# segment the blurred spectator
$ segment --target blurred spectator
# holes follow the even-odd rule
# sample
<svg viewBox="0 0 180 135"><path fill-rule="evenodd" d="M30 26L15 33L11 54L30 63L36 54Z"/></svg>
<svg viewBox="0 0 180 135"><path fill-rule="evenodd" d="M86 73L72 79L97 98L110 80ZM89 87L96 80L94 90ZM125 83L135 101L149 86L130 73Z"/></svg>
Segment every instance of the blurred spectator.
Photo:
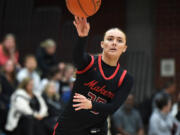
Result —
<svg viewBox="0 0 180 135"><path fill-rule="evenodd" d="M73 84L73 83L75 80L74 76L75 74L75 69L73 65L69 64L68 64L65 66L64 75L61 82L60 93L61 97L61 101L65 104L69 101L71 95Z"/></svg>
<svg viewBox="0 0 180 135"><path fill-rule="evenodd" d="M47 116L44 120L44 122L46 129L46 131L49 135L52 134L53 130L54 127L58 118L59 114L61 110L61 106L59 100L59 96L56 92L56 86L54 82L49 82L46 86L44 91L43 94L42 94L45 101L48 107L48 118Z"/></svg>
<svg viewBox="0 0 180 135"><path fill-rule="evenodd" d="M149 130L148 135L179 135L179 124L177 120L169 113L171 109L172 100L171 99L169 95L165 93L160 93L162 94L158 94L154 102L155 102L156 108L153 112L151 116L149 126Z"/></svg>
<svg viewBox="0 0 180 135"><path fill-rule="evenodd" d="M25 67L18 72L17 77L18 82L22 82L23 79L28 77L32 78L34 82L34 86L33 89L34 91L38 91L39 86L40 82L40 78L39 74L34 70L37 68L37 63L36 59L34 55L27 55L25 58Z"/></svg>
<svg viewBox="0 0 180 135"><path fill-rule="evenodd" d="M134 96L131 94L130 94L127 99L124 105L115 112L112 116L112 122L114 126L115 130L115 135L121 134L134 135L144 135L144 131L142 122L141 117L139 113L134 107Z"/></svg>
<svg viewBox="0 0 180 135"><path fill-rule="evenodd" d="M59 68L55 66L56 67L52 67L48 73L47 76L49 77L47 78L42 79L42 80L39 86L39 92L42 93L43 93L43 89L44 90L46 85L51 81L55 83L55 89L57 94L59 94L60 86L60 82L62 78L62 73L59 69Z"/></svg>
<svg viewBox="0 0 180 135"><path fill-rule="evenodd" d="M38 66L42 73L42 78L47 77L47 73L48 73L51 67L56 66L57 66L57 63L55 54L56 48L56 44L54 40L50 39L46 39L46 40L42 42L39 48L37 49L36 56L38 64Z"/></svg>
<svg viewBox="0 0 180 135"><path fill-rule="evenodd" d="M1 116L0 123L0 128L3 129L6 122L7 115L8 109L9 111L10 98L15 89L16 89L17 83L15 76L16 76L15 70L15 66L12 60L8 60L5 64L2 69L2 73L0 73L0 118Z"/></svg>
<svg viewBox="0 0 180 135"><path fill-rule="evenodd" d="M155 109L156 108L155 101L157 97L160 97L157 95L162 95L160 94L164 93L170 96L172 99L172 101L176 93L176 84L174 80L172 79L170 80L169 81L165 83L164 89L157 93L156 94L154 97L152 105L153 109Z"/></svg>
<svg viewBox="0 0 180 135"><path fill-rule="evenodd" d="M61 71L63 76L64 76L64 73L66 65L64 62L60 62L58 66L59 70Z"/></svg>
<svg viewBox="0 0 180 135"><path fill-rule="evenodd" d="M171 115L177 118L177 119L180 123L180 90L177 94L177 99L173 105L172 108Z"/></svg>
<svg viewBox="0 0 180 135"><path fill-rule="evenodd" d="M19 54L17 50L16 45L15 36L12 34L7 34L4 38L1 45L0 46L0 66L3 66L8 60L12 60L14 64L17 64L18 65Z"/></svg>
<svg viewBox="0 0 180 135"><path fill-rule="evenodd" d="M41 120L46 116L47 116L47 107L43 99L40 95L33 93L32 88L33 90L33 80L29 78L25 78L21 83L19 86L19 87L13 94L11 98L11 105L10 109L8 113L8 117L7 122L5 127L8 132L7 133L7 134L16 135L37 135L42 134L40 135L45 135L45 134L42 122Z"/></svg>

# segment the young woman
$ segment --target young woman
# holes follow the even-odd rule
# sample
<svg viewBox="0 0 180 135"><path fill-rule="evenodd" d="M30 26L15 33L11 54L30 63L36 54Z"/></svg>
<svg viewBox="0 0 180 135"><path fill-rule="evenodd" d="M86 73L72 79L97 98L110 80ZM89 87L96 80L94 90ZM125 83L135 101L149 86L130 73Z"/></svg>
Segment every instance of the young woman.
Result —
<svg viewBox="0 0 180 135"><path fill-rule="evenodd" d="M1 46L0 44L0 66L6 65L5 64L8 60L12 60L14 63L15 64L18 66L19 66L18 62L19 58L19 52L17 51L16 42L15 36L12 34L7 34L4 38L2 44Z"/></svg>
<svg viewBox="0 0 180 135"><path fill-rule="evenodd" d="M78 70L77 73L77 77L73 89L72 96L70 101L59 118L58 122L55 127L54 135L88 135L92 134L101 135L107 135L107 124L106 120L109 114L111 114L117 110L122 104L126 99L132 87L133 83L132 77L128 74L126 70L122 69L118 61L121 55L125 52L127 48L126 43L126 37L124 33L120 30L116 28L108 30L105 34L104 39L101 43L101 46L103 50L102 55L96 56L91 56L84 52L85 45L87 38L89 32L90 26L86 19L87 18L83 18L75 17L74 24L77 30L79 37L78 42L74 50L74 63Z"/></svg>
<svg viewBox="0 0 180 135"><path fill-rule="evenodd" d="M43 99L39 94L33 93L33 80L30 78L25 78L20 84L18 89L12 94L11 99L11 104L10 109L8 113L7 121L5 126L7 133L7 135L37 135L41 134L45 135L44 130L44 128L41 123L43 122L41 120L48 115L47 108L45 101Z"/></svg>
<svg viewBox="0 0 180 135"><path fill-rule="evenodd" d="M0 117L1 115L0 125L1 129L4 129L4 126L6 122L7 115L8 109L9 111L10 98L12 94L15 90L17 85L17 81L15 77L16 75L15 66L12 60L8 60L2 68L2 73L0 70Z"/></svg>

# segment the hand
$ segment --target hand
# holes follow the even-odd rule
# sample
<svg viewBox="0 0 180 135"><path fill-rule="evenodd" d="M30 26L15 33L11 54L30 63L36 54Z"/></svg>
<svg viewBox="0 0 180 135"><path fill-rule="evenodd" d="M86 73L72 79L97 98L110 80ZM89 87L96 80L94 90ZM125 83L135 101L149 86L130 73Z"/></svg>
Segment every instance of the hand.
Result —
<svg viewBox="0 0 180 135"><path fill-rule="evenodd" d="M73 23L75 26L77 30L78 34L80 37L84 37L88 36L89 31L90 27L90 24L88 23L86 18L80 17L75 16L75 21L73 21Z"/></svg>
<svg viewBox="0 0 180 135"><path fill-rule="evenodd" d="M44 118L42 116L38 115L37 115L34 117L38 120L42 120Z"/></svg>
<svg viewBox="0 0 180 135"><path fill-rule="evenodd" d="M76 111L83 109L92 109L92 102L84 96L80 94L76 93L75 93L74 97L73 102L79 102L77 104L73 104L73 107L75 108L75 112Z"/></svg>

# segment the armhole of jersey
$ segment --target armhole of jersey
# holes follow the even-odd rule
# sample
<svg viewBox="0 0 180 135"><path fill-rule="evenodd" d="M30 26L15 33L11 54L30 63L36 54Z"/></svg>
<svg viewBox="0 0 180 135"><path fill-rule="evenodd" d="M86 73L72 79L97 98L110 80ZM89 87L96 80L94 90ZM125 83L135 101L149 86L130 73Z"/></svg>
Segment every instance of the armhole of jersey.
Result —
<svg viewBox="0 0 180 135"><path fill-rule="evenodd" d="M92 66L94 63L94 58L95 57L91 56L91 61L89 65L82 70L79 70L75 73L78 74L82 74L89 70Z"/></svg>
<svg viewBox="0 0 180 135"><path fill-rule="evenodd" d="M118 83L118 87L120 87L122 84L124 79L127 72L127 70L124 70L122 74Z"/></svg>
<svg viewBox="0 0 180 135"><path fill-rule="evenodd" d="M56 123L56 125L54 127L53 135L57 134L55 133L56 131L57 126L58 128L59 123Z"/></svg>

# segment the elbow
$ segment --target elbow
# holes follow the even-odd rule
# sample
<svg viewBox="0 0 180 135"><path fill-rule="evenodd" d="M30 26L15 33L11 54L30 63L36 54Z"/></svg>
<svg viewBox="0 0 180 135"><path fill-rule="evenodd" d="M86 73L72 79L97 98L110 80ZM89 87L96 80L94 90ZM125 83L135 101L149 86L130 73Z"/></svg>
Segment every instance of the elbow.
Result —
<svg viewBox="0 0 180 135"><path fill-rule="evenodd" d="M112 106L111 108L110 106L110 110L109 108L107 112L109 114L107 115L112 115L114 113L118 110L119 106Z"/></svg>

